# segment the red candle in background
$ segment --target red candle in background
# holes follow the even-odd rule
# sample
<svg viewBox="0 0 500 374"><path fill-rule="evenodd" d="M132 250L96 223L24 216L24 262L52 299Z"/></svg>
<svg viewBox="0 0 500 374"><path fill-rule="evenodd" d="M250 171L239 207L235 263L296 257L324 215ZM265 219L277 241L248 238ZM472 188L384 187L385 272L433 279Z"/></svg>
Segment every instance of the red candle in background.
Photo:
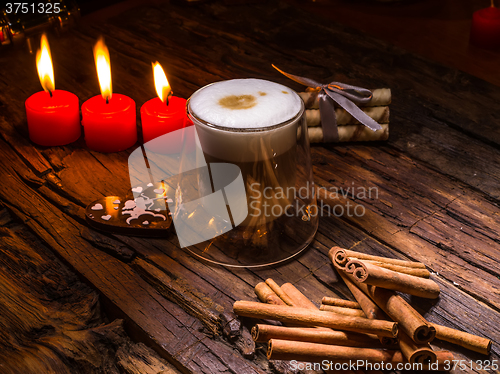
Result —
<svg viewBox="0 0 500 374"><path fill-rule="evenodd" d="M491 0L491 6L474 12L472 21L470 39L471 43L477 46L488 49L495 49L500 47L500 9L496 8Z"/></svg>
<svg viewBox="0 0 500 374"><path fill-rule="evenodd" d="M171 88L160 64L157 62L153 64L153 70L156 90L158 97L147 101L141 108L141 117L143 138L146 148L155 152L162 153L176 153L180 152L182 146L182 142L176 141L169 142L166 137L154 142L149 142L152 140L173 131L181 129L193 123L187 119L186 110L186 100L172 95Z"/></svg>
<svg viewBox="0 0 500 374"><path fill-rule="evenodd" d="M41 39L41 47L37 54L37 68L39 77L44 91L38 92L29 97L25 103L29 134L31 141L42 146L54 146L65 145L74 142L79 138L81 133L79 107L79 101L77 96L69 92L61 90L55 90L53 69L48 41L44 33Z"/></svg>
<svg viewBox="0 0 500 374"><path fill-rule="evenodd" d="M112 94L111 76L109 54L108 50L102 39L99 39L94 48L94 54L100 87L102 95L93 97L82 104L82 123L84 127L85 139L87 145L90 149L101 152L116 152L124 150L134 145L137 141L136 112L135 102L130 97L119 94Z"/></svg>

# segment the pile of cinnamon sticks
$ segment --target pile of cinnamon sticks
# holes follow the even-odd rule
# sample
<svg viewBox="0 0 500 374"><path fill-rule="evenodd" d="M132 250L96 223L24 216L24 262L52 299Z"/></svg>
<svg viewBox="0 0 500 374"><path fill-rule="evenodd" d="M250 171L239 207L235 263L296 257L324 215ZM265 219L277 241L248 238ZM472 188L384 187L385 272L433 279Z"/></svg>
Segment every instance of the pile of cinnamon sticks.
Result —
<svg viewBox="0 0 500 374"><path fill-rule="evenodd" d="M283 325L257 324L252 328L252 337L257 342L268 342L267 358L274 360L291 360L311 362L349 363L354 361L373 364L382 363L394 365L401 363L420 363L423 369L441 370L454 359L450 351L433 351L428 343L435 338L449 342L486 355L491 351L491 340L429 322L422 316L395 291L428 298L438 298L439 286L429 278L430 274L423 263L391 259L333 247L328 255L356 301L324 297L320 309L289 282L280 286L270 279L255 285L255 292L261 302L237 301L234 305L234 312L239 315L258 319L280 321Z"/></svg>
<svg viewBox="0 0 500 374"><path fill-rule="evenodd" d="M382 126L382 130L373 131L361 124L345 110L339 107L335 109L338 128L339 142L360 141L372 141L387 140L389 133L389 105L391 102L391 90L388 88L372 89L372 99L367 103L359 106L368 116L372 118ZM306 92L298 92L305 104L306 110L305 114L308 127L308 132L310 143L318 143L323 142L323 128L324 124L321 123L318 96L319 90L311 89L307 89Z"/></svg>

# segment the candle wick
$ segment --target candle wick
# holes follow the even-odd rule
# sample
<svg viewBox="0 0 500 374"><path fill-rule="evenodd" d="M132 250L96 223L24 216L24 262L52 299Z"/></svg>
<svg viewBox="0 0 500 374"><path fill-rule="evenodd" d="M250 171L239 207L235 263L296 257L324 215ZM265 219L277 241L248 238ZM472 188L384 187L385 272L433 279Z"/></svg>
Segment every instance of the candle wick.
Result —
<svg viewBox="0 0 500 374"><path fill-rule="evenodd" d="M170 96L174 95L173 94L173 93L174 92L170 91L166 98L166 103L167 107L169 104L169 100Z"/></svg>
<svg viewBox="0 0 500 374"><path fill-rule="evenodd" d="M494 0L491 0L491 7L495 7L494 2Z"/></svg>
<svg viewBox="0 0 500 374"><path fill-rule="evenodd" d="M52 99L53 95L53 94L51 90L48 90L49 94Z"/></svg>
<svg viewBox="0 0 500 374"><path fill-rule="evenodd" d="M109 104L109 97L106 97L106 104Z"/></svg>

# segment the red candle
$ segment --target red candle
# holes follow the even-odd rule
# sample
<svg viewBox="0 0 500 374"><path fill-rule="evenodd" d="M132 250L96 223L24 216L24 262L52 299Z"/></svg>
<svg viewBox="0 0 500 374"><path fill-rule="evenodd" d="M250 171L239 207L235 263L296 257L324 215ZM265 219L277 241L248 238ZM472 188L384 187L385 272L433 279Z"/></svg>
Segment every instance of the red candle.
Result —
<svg viewBox="0 0 500 374"><path fill-rule="evenodd" d="M153 66L155 85L158 97L147 101L141 108L141 116L143 139L146 147L150 150L160 153L178 153L182 145L177 142L170 142L165 139L161 141L151 142L149 141L176 130L184 128L187 124L192 125L191 121L188 122L186 112L186 100L182 98L171 96L171 89L164 72L160 64L157 61Z"/></svg>
<svg viewBox="0 0 500 374"><path fill-rule="evenodd" d="M488 49L495 49L500 47L500 9L495 7L492 0L490 7L479 10L474 13L471 27L470 42L477 46Z"/></svg>
<svg viewBox="0 0 500 374"><path fill-rule="evenodd" d="M91 149L100 152L116 152L124 150L134 145L137 140L136 117L136 109L135 102L130 98L124 95L118 94L112 94L111 76L109 56L109 51L101 38L94 47L94 54L101 92L101 96L95 96L85 102L82 106L82 123L84 127L86 145Z"/></svg>
<svg viewBox="0 0 500 374"><path fill-rule="evenodd" d="M168 105L157 98L152 99L146 102L141 108L141 115L144 143L167 133L184 127L186 120L186 99L173 96L169 98Z"/></svg>
<svg viewBox="0 0 500 374"><path fill-rule="evenodd" d="M82 123L84 126L86 144L90 149L101 152L116 152L124 150L134 145L137 140L136 117L136 107L135 103L130 97L119 94L113 94L108 101L100 95L95 96L84 102L82 106Z"/></svg>
<svg viewBox="0 0 500 374"><path fill-rule="evenodd" d="M37 68L41 83L44 91L35 93L27 99L25 103L29 134L30 139L35 143L44 146L52 146L65 145L74 142L79 138L81 133L78 97L70 92L54 89L54 78L49 46L45 33L41 39L41 48L37 53Z"/></svg>

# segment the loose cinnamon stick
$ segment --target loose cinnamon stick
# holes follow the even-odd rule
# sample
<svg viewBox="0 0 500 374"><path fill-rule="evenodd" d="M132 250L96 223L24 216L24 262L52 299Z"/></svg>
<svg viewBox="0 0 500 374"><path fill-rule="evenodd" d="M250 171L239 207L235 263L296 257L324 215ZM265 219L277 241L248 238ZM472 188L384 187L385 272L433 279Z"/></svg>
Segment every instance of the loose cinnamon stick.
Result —
<svg viewBox="0 0 500 374"><path fill-rule="evenodd" d="M438 366L437 370L446 370L445 367L447 367L449 363L453 363L454 357L452 353L448 351L435 351L436 359ZM425 364L423 367L424 370L428 370Z"/></svg>
<svg viewBox="0 0 500 374"><path fill-rule="evenodd" d="M471 334L451 328L435 324L433 324L436 330L436 338L445 341L458 345L470 350L483 354L488 355L491 349L492 341L489 339Z"/></svg>
<svg viewBox="0 0 500 374"><path fill-rule="evenodd" d="M314 310L319 310L319 308L313 303L303 294L294 286L290 283L284 283L281 287L284 292L291 298L295 306L307 309ZM382 342L389 342L386 344L390 344L390 346L394 346L395 338L383 337L379 339L377 336L370 336L374 339L378 339ZM347 315L344 310L336 310L335 312L339 314ZM329 330L329 329L322 327L316 327L317 330ZM355 316L358 317L362 317L366 318L363 312L363 316ZM347 309L346 307L341 309Z"/></svg>
<svg viewBox="0 0 500 374"><path fill-rule="evenodd" d="M402 273L424 278L430 278L430 273L427 269L419 268L414 268L392 264L377 261L369 260L361 260L364 262L368 262L381 267L385 268Z"/></svg>
<svg viewBox="0 0 500 374"><path fill-rule="evenodd" d="M338 247L333 247L329 252L329 256L335 266L340 269L339 273L344 280L348 279L352 282L356 282L356 286L373 300L377 306L383 309L391 319L398 322L401 327L412 339L415 343L420 344L428 343L434 339L436 332L435 328L416 311L403 299L393 291L383 289L357 282L352 278L352 274L348 274L344 271L345 265L348 261L348 255L353 254L357 256L358 252L346 250ZM398 260L392 260L399 262L395 264L402 265L401 262L406 262L412 266L425 266L423 264ZM368 260L377 260L381 257L366 255ZM369 319L369 312L364 310ZM356 300L362 305L359 299ZM346 283L349 286L348 280Z"/></svg>
<svg viewBox="0 0 500 374"><path fill-rule="evenodd" d="M288 296L296 307L314 310L318 310L318 307L313 303L294 286L290 283L286 283L281 286L281 288Z"/></svg>
<svg viewBox="0 0 500 374"><path fill-rule="evenodd" d="M352 273L356 281L372 285L405 293L416 296L432 299L439 297L440 289L438 284L432 280L414 276L398 272L375 265L372 263L357 259L351 258L345 267L347 273Z"/></svg>
<svg viewBox="0 0 500 374"><path fill-rule="evenodd" d="M318 307L313 303L294 286L290 283L284 283L281 287L292 300L295 306L308 309L314 310L318 310ZM341 307L336 307L321 305L319 310L324 311L333 312L344 315L357 317L361 317L366 318L365 313L361 310L357 310L349 308Z"/></svg>
<svg viewBox="0 0 500 374"><path fill-rule="evenodd" d="M266 342L272 339L277 339L318 343L357 347L378 348L382 347L380 341L375 337L371 335L352 332L339 331L328 329L307 328L278 326L261 324L257 324L252 329L252 337L255 342Z"/></svg>
<svg viewBox="0 0 500 374"><path fill-rule="evenodd" d="M372 99L368 102L359 107L378 106L383 106L391 104L391 90L388 88L381 88L379 89L372 89ZM308 90L305 92L300 92L298 93L304 102L306 108L310 109L314 108L315 109L319 109L319 103L318 96L319 90L313 90Z"/></svg>
<svg viewBox="0 0 500 374"><path fill-rule="evenodd" d="M277 339L271 339L268 343L267 358L270 360L291 360L311 362L322 362L326 359L330 364L356 362L363 363L382 363L395 365L399 363L406 363L407 361L401 351L339 346L305 342L289 341ZM435 351L436 361L434 364L422 364L422 370L443 370L448 365L453 362L453 355L447 351Z"/></svg>
<svg viewBox="0 0 500 374"><path fill-rule="evenodd" d="M435 352L431 348L428 343L422 344L417 345L406 333L400 331L398 338L401 351L407 360L411 363L415 363L430 364L436 362L437 358Z"/></svg>
<svg viewBox="0 0 500 374"><path fill-rule="evenodd" d="M367 318L372 319L385 319L386 315L378 305L373 301L349 278L340 270L339 274L342 278L353 295L361 307Z"/></svg>
<svg viewBox="0 0 500 374"><path fill-rule="evenodd" d="M366 316L370 319L375 319L388 320L387 316L377 304L372 300L348 277L347 277L343 271L339 271L339 274L342 278L354 297L358 302ZM379 337L380 342L386 347L392 347L397 345L397 339L392 337Z"/></svg>
<svg viewBox="0 0 500 374"><path fill-rule="evenodd" d="M351 316L366 318L366 315L362 310L335 306L329 305L321 305L320 308L321 311L324 311L336 313L344 315Z"/></svg>
<svg viewBox="0 0 500 374"><path fill-rule="evenodd" d="M258 297L261 302L269 304L280 305L286 305L281 298L279 298L271 288L264 282L260 282L255 286L254 291Z"/></svg>
<svg viewBox="0 0 500 374"><path fill-rule="evenodd" d="M377 107L367 107L361 108L363 112L380 124L385 124L389 123L389 116L390 114L388 106L381 106ZM335 108L336 120L337 126L352 125L357 125L361 123L343 108ZM319 109L306 109L305 114L306 122L308 127L315 127L321 125L321 118Z"/></svg>
<svg viewBox="0 0 500 374"><path fill-rule="evenodd" d="M394 358L396 351L368 348L351 347L304 342L282 340L278 339L271 339L268 344L267 358L270 360L293 360L311 362L320 362L327 360L336 363L355 362L359 360L365 361L371 363L395 363ZM402 356L396 358L401 362Z"/></svg>
<svg viewBox="0 0 500 374"><path fill-rule="evenodd" d="M345 266L349 260L349 258L347 252L345 252L349 250L334 246L329 250L328 255L329 258L335 267L341 270L345 270Z"/></svg>
<svg viewBox="0 0 500 374"><path fill-rule="evenodd" d="M336 267L344 269L346 265L350 258L354 258L362 260L369 260L381 262L388 264L392 264L402 266L414 268L418 268L427 269L423 263L403 260L389 258L378 256L371 255L355 251L345 249L338 247L332 247L328 254L329 257Z"/></svg>
<svg viewBox="0 0 500 374"><path fill-rule="evenodd" d="M265 304L256 302L244 301L236 301L233 306L234 312L240 316L276 320L286 323L299 324L309 326L319 326L342 330L373 334L380 336L394 337L397 336L397 323L388 321L378 320L372 320L365 318L344 316L332 313L293 307Z"/></svg>
<svg viewBox="0 0 500 374"><path fill-rule="evenodd" d="M402 330L407 333L410 338L417 344L424 344L432 341L436 334L436 328L422 316L401 297L393 291L360 283L356 285L371 298L392 320L397 321ZM353 277L350 274L344 273L348 277Z"/></svg>
<svg viewBox="0 0 500 374"><path fill-rule="evenodd" d="M273 279L269 278L265 280L265 282L278 297L286 304L290 306L294 306L294 304L292 300L286 293Z"/></svg>
<svg viewBox="0 0 500 374"><path fill-rule="evenodd" d="M296 307L314 310L319 310L314 303L313 303L294 286L290 283L284 283L280 288L281 292L285 293L289 299L292 304ZM315 327L315 331L321 330L325 330L330 331L331 329L324 327ZM287 326L293 326L293 324L288 323Z"/></svg>
<svg viewBox="0 0 500 374"><path fill-rule="evenodd" d="M293 303L298 307L313 310L318 310L320 309L291 283L286 283L281 286L282 290L286 292L288 296L292 299ZM376 339L380 341L385 347L395 347L397 339L388 337L387 336L381 337L375 335L363 334L371 339ZM324 327L316 327L317 330L331 330ZM369 297L365 295L366 299ZM366 314L364 317L366 318Z"/></svg>
<svg viewBox="0 0 500 374"><path fill-rule="evenodd" d="M387 140L389 136L389 124L380 124L382 129L374 131L363 125L352 125L338 126L338 142L365 141L380 141ZM310 143L320 143L324 142L323 128L318 126L319 127L308 127L308 135Z"/></svg>
<svg viewBox="0 0 500 374"><path fill-rule="evenodd" d="M454 358L452 353L448 351L433 351L436 357L435 362L433 363L415 363L416 367L413 367L413 371L420 370L445 371L448 371L450 366L453 362ZM408 363L407 359L406 359L401 351L395 351L393 359L396 362Z"/></svg>
<svg viewBox="0 0 500 374"><path fill-rule="evenodd" d="M355 309L361 309L361 307L358 302L342 299L324 296L322 300L322 304L327 305L337 306Z"/></svg>
<svg viewBox="0 0 500 374"><path fill-rule="evenodd" d="M448 371L451 364L453 364L454 357L452 353L448 351L433 351L436 357L435 362L433 363L414 363L413 371L421 370L444 371ZM406 359L401 351L396 351L393 357L394 361L396 361L404 363L408 363L407 359Z"/></svg>

